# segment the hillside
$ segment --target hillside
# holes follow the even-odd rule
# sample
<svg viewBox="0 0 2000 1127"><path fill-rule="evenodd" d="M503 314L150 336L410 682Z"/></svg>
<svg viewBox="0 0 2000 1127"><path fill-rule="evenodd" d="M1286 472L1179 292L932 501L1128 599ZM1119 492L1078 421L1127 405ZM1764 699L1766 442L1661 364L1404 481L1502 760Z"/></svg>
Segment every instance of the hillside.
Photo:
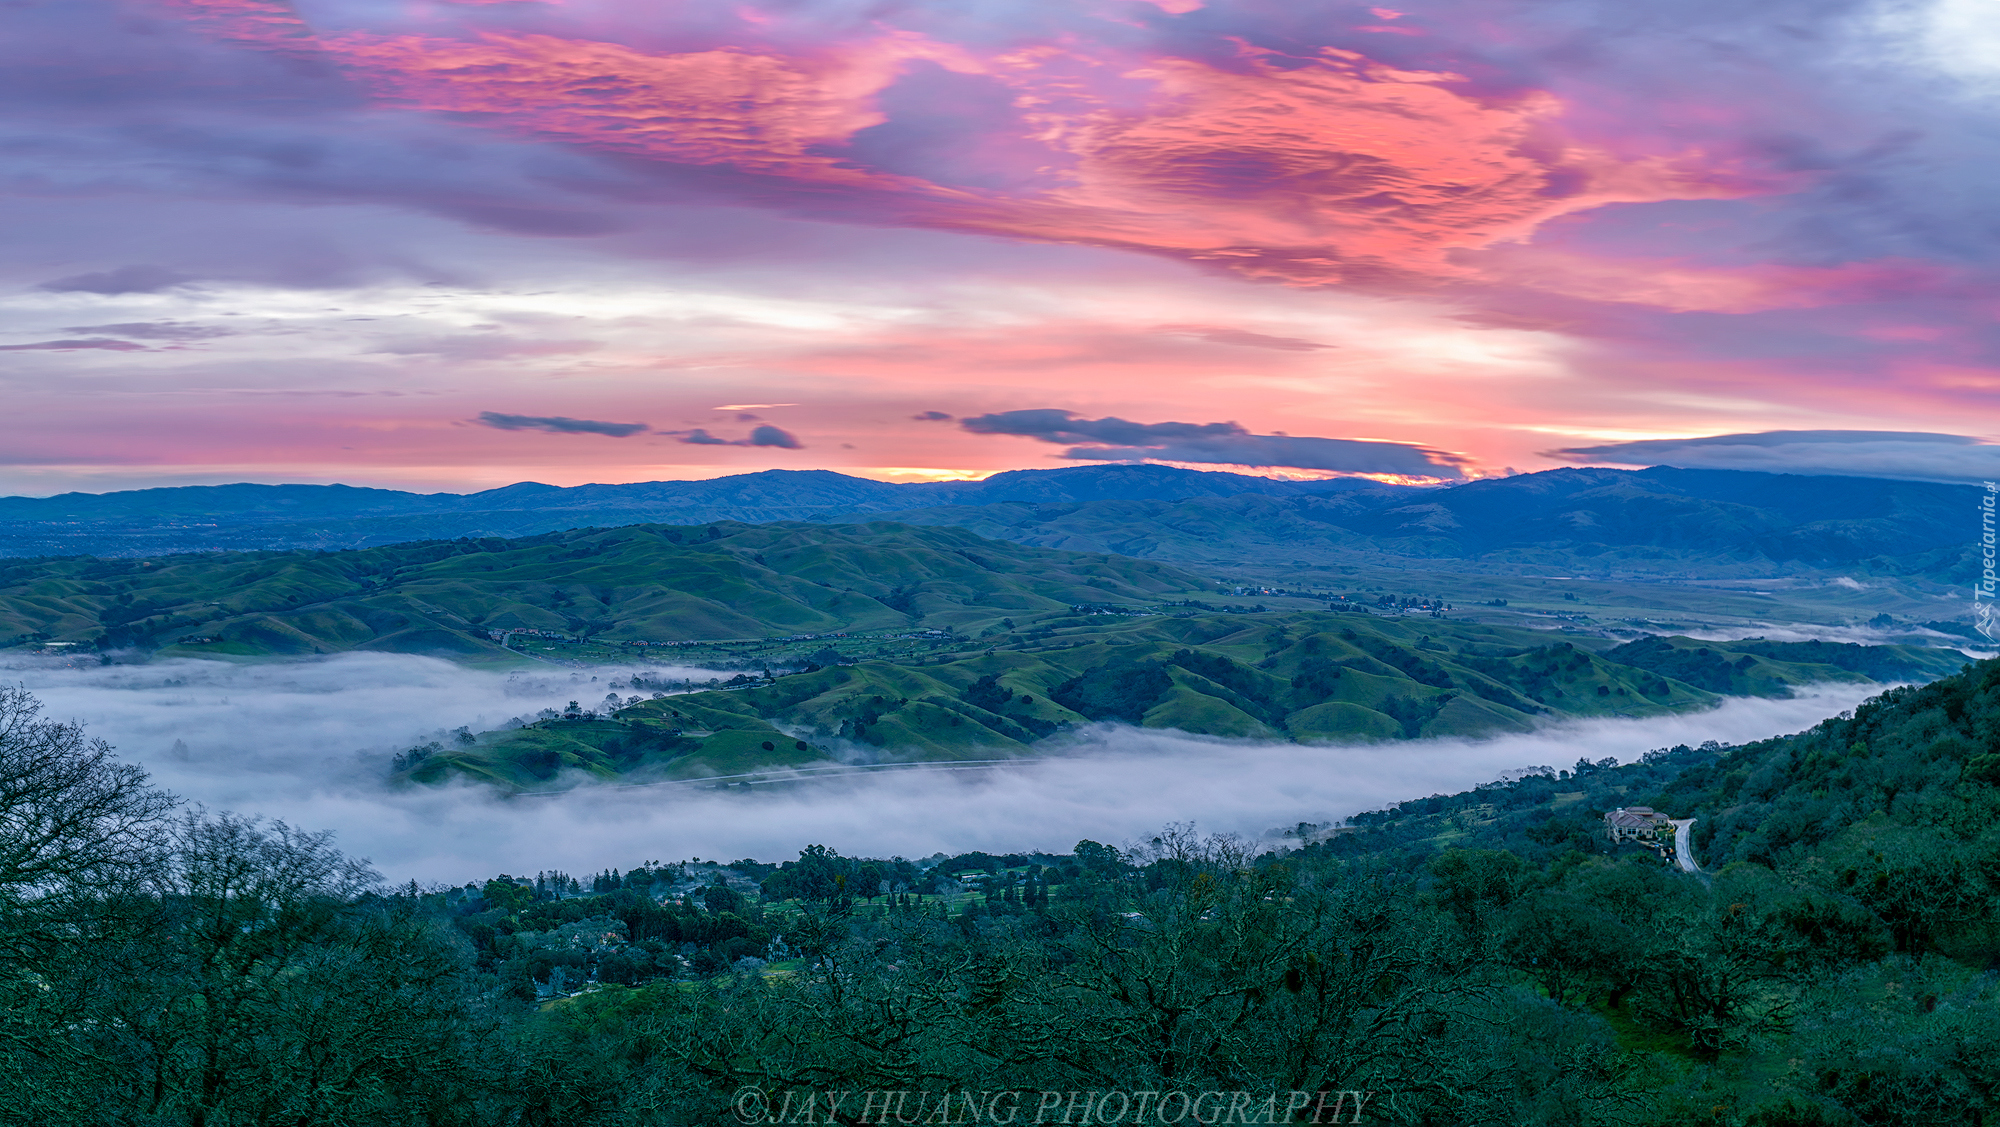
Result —
<svg viewBox="0 0 2000 1127"><path fill-rule="evenodd" d="M1530 631L1356 614L1206 614L1185 611L1135 618L1096 615L1055 617L987 639L976 652L905 662L865 661L767 678L740 677L741 687L618 702L605 713L541 719L522 728L481 734L465 746L422 750L404 760L419 783L459 775L531 790L558 780L692 778L774 769L842 758L938 761L1032 754L1038 741L1092 722L1110 721L1205 735L1313 742L1349 742L1526 731L1545 721L1605 716L1648 716L1711 706L1723 695L1782 696L1809 682L1926 679L1959 668L1964 655L1937 649L1652 639L1597 651Z"/></svg>
<svg viewBox="0 0 2000 1127"><path fill-rule="evenodd" d="M93 648L210 656L300 655L360 649L453 655L462 659L523 660L490 637L494 631L531 630L609 641L675 641L883 630L977 630L1008 616L1061 614L1077 603L1148 603L1198 592L1208 585L1196 575L1155 563L989 542L963 530L880 524L838 526L716 524L693 528L651 525L548 534L520 539L434 541L342 552L301 551L104 560L76 559L26 561L0 567L0 643L66 642Z"/></svg>
<svg viewBox="0 0 2000 1127"><path fill-rule="evenodd" d="M1352 819L1353 827L1312 848L1336 856L1428 864L1457 913L1488 930L1512 963L1556 1000L1594 1008L1636 1035L1642 1024L1674 1033L1705 1059L1734 1059L1717 1102L1792 1101L1790 1115L1752 1123L1913 1123L1983 1107L1990 1118L2000 1087L1990 1051L2000 1020L1991 982L2000 958L2000 690L2000 661L1988 660L1929 684L1898 688L1803 732L1745 745L1663 748L1630 765L1586 763L1456 795L1420 799ZM1706 871L1703 890L1635 846L1608 847L1601 818L1613 808L1637 806L1693 820L1693 857Z"/></svg>
<svg viewBox="0 0 2000 1127"><path fill-rule="evenodd" d="M1986 660L1926 684L1897 687L1806 731L1738 746L1660 749L1629 765L1584 762L1455 795L1420 798L1351 819L1354 828L1326 846L1349 856L1407 849L1421 853L1460 847L1503 848L1543 864L1571 850L1601 851L1601 815L1618 806L1649 806L1679 818L1694 818L1694 859L1711 874L1742 863L1781 871L1808 884L1829 884L1843 899L1900 882L1907 872L1876 880L1876 872L1906 864L1926 850L1973 850L1965 859L1985 867L2000 845L2000 743L2000 660ZM1944 911L1962 891L1947 884L1929 889L1947 897L1932 907ZM2000 932L1983 938L2000 954ZM1940 942L1937 927L1925 943Z"/></svg>

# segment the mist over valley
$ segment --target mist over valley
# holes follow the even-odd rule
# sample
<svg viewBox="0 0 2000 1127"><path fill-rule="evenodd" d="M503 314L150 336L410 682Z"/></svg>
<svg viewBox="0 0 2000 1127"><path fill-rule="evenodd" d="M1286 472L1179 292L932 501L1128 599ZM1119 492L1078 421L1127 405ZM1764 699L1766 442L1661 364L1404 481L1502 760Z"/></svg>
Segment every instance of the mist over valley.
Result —
<svg viewBox="0 0 2000 1127"><path fill-rule="evenodd" d="M255 813L334 833L341 849L369 861L392 881L463 883L504 872L587 871L646 858L782 859L813 843L835 842L851 855L925 857L935 853L1065 851L1082 837L1124 844L1178 821L1263 842L1302 821L1322 825L1422 794L1458 791L1528 766L1565 769L1580 759L1631 761L1655 747L1736 744L1808 727L1878 691L1868 684L1812 685L1789 699L1731 699L1711 709L1643 720L1597 718L1491 738L1315 745L1209 737L1104 723L1076 731L1018 763L945 774L916 771L787 782L780 768L750 787L703 783L629 787L586 783L559 794L514 796L473 782L426 788L395 780L392 759L403 749L558 707L632 673L619 667L491 671L413 655L345 654L253 665L184 659L134 666L71 666L15 659L0 674L34 691L53 718L78 720L151 774L157 785L212 810ZM840 749L851 762L876 749L852 744ZM711 671L669 668L660 674L705 678Z"/></svg>

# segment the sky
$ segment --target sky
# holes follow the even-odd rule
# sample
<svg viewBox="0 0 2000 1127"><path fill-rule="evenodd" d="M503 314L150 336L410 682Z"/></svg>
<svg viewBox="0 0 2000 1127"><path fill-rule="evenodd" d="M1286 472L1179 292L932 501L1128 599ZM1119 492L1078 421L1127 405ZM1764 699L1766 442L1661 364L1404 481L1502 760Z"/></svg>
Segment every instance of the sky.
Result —
<svg viewBox="0 0 2000 1127"><path fill-rule="evenodd" d="M5 0L0 73L0 494L242 481L320 481L461 492L531 479L567 486L813 467L905 481L1128 460L1272 473L1444 481L1578 464L1829 470L1946 480L2000 478L1996 175L2000 145L2000 12L1989 1L1427 0L1388 7L1307 0L748 0L732 4L604 0Z"/></svg>

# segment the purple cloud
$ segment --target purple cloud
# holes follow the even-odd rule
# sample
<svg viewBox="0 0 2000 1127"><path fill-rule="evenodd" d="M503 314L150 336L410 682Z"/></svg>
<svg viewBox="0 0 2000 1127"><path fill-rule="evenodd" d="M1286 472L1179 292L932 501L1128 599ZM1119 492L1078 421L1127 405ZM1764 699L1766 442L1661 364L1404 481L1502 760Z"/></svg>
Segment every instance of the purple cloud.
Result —
<svg viewBox="0 0 2000 1127"><path fill-rule="evenodd" d="M591 351L602 347L598 342L586 340L525 340L495 335L469 335L419 340L392 341L369 351L378 354L401 355L432 355L461 360L481 360L563 355Z"/></svg>
<svg viewBox="0 0 2000 1127"><path fill-rule="evenodd" d="M1971 483L2000 480L2000 447L1974 437L1938 433L1822 430L1818 431L1776 431L1671 439L1646 440L1550 450L1546 456L1576 463L1738 470L1833 476L1856 476Z"/></svg>
<svg viewBox="0 0 2000 1127"><path fill-rule="evenodd" d="M129 265L106 271L77 274L40 283L36 288L50 292L81 292L110 296L141 293L155 293L194 280L190 276L168 269L151 265Z"/></svg>
<svg viewBox="0 0 2000 1127"><path fill-rule="evenodd" d="M973 433L1015 435L1052 443L1077 443L1060 456L1069 460L1112 461L1149 461L1275 467L1341 472L1393 474L1437 478L1459 478L1462 458L1446 452L1414 445L1376 441L1252 434L1237 423L1139 423L1114 417L1090 420L1059 409L1023 409L964 419L960 426Z"/></svg>
<svg viewBox="0 0 2000 1127"><path fill-rule="evenodd" d="M713 435L703 428L694 428L688 431L660 432L679 436L678 441L684 444L717 446L766 447L796 450L805 448L795 436L775 426L766 424L754 427L747 438L736 440L728 440Z"/></svg>
<svg viewBox="0 0 2000 1127"><path fill-rule="evenodd" d="M199 340L235 335L235 330L214 326L207 326L168 321L164 322L144 322L64 327L63 331L77 333L102 334L164 340Z"/></svg>
<svg viewBox="0 0 2000 1127"><path fill-rule="evenodd" d="M505 430L538 430L550 433L571 434L596 434L620 438L647 431L651 428L646 423L619 423L561 417L539 417L489 412L481 412L476 421L483 425Z"/></svg>
<svg viewBox="0 0 2000 1127"><path fill-rule="evenodd" d="M966 418L960 424L963 429L976 433L1024 436L1051 443L1092 442L1142 445L1158 440L1183 440L1247 435L1247 431L1235 422L1197 424L1174 422L1147 424L1111 417L1094 420L1084 419L1064 409L1022 409Z"/></svg>
<svg viewBox="0 0 2000 1127"><path fill-rule="evenodd" d="M27 351L36 350L59 351L81 350L130 351L147 351L147 346L133 342L110 339L78 339L74 340L56 340L22 344L0 346L0 351Z"/></svg>

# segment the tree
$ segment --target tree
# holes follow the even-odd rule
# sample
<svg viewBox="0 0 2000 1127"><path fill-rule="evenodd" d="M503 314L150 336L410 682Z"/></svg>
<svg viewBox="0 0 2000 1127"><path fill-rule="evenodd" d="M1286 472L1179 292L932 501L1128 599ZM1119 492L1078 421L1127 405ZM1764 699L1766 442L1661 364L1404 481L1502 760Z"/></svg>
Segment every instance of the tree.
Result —
<svg viewBox="0 0 2000 1127"><path fill-rule="evenodd" d="M968 703L988 711L997 712L1011 700L1013 695L1011 690L999 684L997 674L988 674L978 679L964 691L963 696Z"/></svg>
<svg viewBox="0 0 2000 1127"><path fill-rule="evenodd" d="M1549 998L1561 1006L1580 1002L1596 988L1610 994L1634 979L1644 956L1640 936L1613 915L1586 899L1560 889L1547 889L1514 902L1505 916L1500 943L1506 960L1541 986Z"/></svg>
<svg viewBox="0 0 2000 1127"><path fill-rule="evenodd" d="M177 800L153 788L140 768L115 762L109 744L85 736L80 725L39 719L40 703L22 688L0 688L0 920L0 967L17 966L44 953L55 935L36 924L75 908L79 898L91 899L125 885L153 859L149 839Z"/></svg>
<svg viewBox="0 0 2000 1127"><path fill-rule="evenodd" d="M564 619L566 624L576 637L578 642L586 642L591 638L618 625L618 619L609 616L585 617L565 614Z"/></svg>
<svg viewBox="0 0 2000 1127"><path fill-rule="evenodd" d="M511 914L534 900L534 890L520 885L512 878L503 874L499 877L486 881L481 890L481 897L489 907Z"/></svg>
<svg viewBox="0 0 2000 1127"><path fill-rule="evenodd" d="M70 1122L87 1102L85 1061L74 1041L59 1034L85 1020L97 998L98 978L93 965L107 944L130 932L137 921L131 910L135 885L155 856L151 840L176 800L149 786L143 770L115 762L105 741L87 738L79 725L41 719L39 702L24 689L0 687L0 1089L17 1095L0 1117L29 1122Z"/></svg>
<svg viewBox="0 0 2000 1127"><path fill-rule="evenodd" d="M714 882L702 891L702 903L712 913L719 915L725 912L743 913L747 906L747 899L728 886L718 874Z"/></svg>
<svg viewBox="0 0 2000 1127"><path fill-rule="evenodd" d="M101 1082L106 1093L140 1121L184 1124L441 1122L457 1117L468 1059L464 943L412 902L382 896L374 872L334 850L329 836L239 817L188 814L172 827L161 864L151 877L149 925L116 953L108 1002L88 1035L92 1055L111 1064Z"/></svg>
<svg viewBox="0 0 2000 1127"><path fill-rule="evenodd" d="M1440 905L1452 914L1471 936L1483 936L1489 918L1517 898L1524 876L1525 865L1516 854L1500 850L1478 849L1450 849L1432 861L1430 867L1435 879L1434 891Z"/></svg>

